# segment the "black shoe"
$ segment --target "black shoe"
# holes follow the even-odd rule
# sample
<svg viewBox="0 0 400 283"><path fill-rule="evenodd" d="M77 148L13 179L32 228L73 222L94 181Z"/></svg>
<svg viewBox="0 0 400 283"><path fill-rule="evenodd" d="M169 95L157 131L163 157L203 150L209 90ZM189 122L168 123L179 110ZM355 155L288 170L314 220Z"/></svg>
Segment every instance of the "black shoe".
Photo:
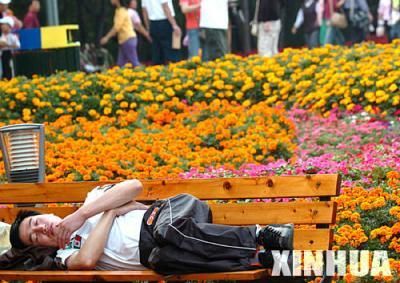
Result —
<svg viewBox="0 0 400 283"><path fill-rule="evenodd" d="M266 250L268 251L263 250L258 253L258 259L260 263L263 267L268 268L273 268L274 261L273 256L271 250Z"/></svg>
<svg viewBox="0 0 400 283"><path fill-rule="evenodd" d="M293 250L293 240L294 224L285 224L283 225L268 225L261 229L257 238L257 243L264 246L265 250Z"/></svg>

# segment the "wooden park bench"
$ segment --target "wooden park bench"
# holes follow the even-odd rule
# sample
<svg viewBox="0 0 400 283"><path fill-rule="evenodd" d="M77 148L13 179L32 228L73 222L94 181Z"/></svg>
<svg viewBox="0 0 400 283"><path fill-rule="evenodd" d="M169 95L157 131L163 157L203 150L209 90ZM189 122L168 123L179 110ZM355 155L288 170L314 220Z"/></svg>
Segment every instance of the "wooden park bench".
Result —
<svg viewBox="0 0 400 283"><path fill-rule="evenodd" d="M144 190L137 200L147 203L172 196L181 193L189 193L203 200L208 200L213 212L213 222L219 224L238 225L265 224L277 224L288 223L313 225L308 227L295 229L294 246L296 250L330 250L333 237L333 232L330 225L335 223L336 205L330 198L339 194L340 186L340 175L306 175L304 176L285 176L261 177L205 179L144 181ZM182 280L254 280L264 278L269 274L267 269L259 269L254 271L209 273L166 276L162 276L151 271L0 271L0 279L5 280L71 281L153 281L169 280L173 281ZM88 192L96 186L106 184L99 182L77 182L75 183L20 183L0 184L0 204L16 204L79 203L83 202ZM72 213L77 207L59 206L34 208L44 213L53 213L62 217ZM1 207L0 212L0 221L11 224L21 207L9 208ZM267 199L273 199L269 202L263 201L212 202L212 200L247 200L250 199L256 200ZM293 201L273 201L277 198L288 198Z"/></svg>

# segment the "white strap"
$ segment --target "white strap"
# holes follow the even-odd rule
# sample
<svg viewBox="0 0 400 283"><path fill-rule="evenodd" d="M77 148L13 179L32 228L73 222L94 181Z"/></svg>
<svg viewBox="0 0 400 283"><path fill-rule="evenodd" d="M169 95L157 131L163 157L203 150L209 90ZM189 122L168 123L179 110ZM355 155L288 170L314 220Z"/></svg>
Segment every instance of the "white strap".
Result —
<svg viewBox="0 0 400 283"><path fill-rule="evenodd" d="M253 23L257 24L258 22L258 17L260 2L260 0L256 0L256 4L255 13L253 19Z"/></svg>

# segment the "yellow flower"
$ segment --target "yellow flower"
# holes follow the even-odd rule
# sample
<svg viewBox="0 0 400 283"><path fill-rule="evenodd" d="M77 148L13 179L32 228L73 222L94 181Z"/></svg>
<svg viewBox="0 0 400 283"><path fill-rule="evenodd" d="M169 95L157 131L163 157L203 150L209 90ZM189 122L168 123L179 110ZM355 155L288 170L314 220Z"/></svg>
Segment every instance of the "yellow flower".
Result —
<svg viewBox="0 0 400 283"><path fill-rule="evenodd" d="M64 109L60 108L56 108L55 110L56 114L58 114L59 115L64 113Z"/></svg>
<svg viewBox="0 0 400 283"><path fill-rule="evenodd" d="M94 109L90 109L88 113L89 113L89 115L93 117L97 115L97 111Z"/></svg>
<svg viewBox="0 0 400 283"><path fill-rule="evenodd" d="M245 107L247 107L251 105L251 101L250 100L246 100L241 104Z"/></svg>
<svg viewBox="0 0 400 283"><path fill-rule="evenodd" d="M389 88L390 91L393 92L397 90L398 88L396 84L391 84Z"/></svg>

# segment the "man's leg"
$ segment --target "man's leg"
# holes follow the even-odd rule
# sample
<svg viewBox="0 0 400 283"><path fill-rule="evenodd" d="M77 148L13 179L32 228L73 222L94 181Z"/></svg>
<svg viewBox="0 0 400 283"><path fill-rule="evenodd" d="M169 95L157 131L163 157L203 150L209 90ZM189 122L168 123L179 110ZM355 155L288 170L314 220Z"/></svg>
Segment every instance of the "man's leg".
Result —
<svg viewBox="0 0 400 283"><path fill-rule="evenodd" d="M246 258L254 254L257 249L257 245L262 245L267 249L293 249L293 225L279 226L267 226L263 229L258 229L259 238L257 235L257 226L243 227L223 225L219 225L210 223L209 210L208 206L204 203L193 197L185 195L179 195L166 201L158 216L153 228L152 233L159 246L172 245L181 249L209 259L229 259Z"/></svg>
<svg viewBox="0 0 400 283"><path fill-rule="evenodd" d="M199 29L192 29L187 31L188 35L188 43L189 41L188 48L188 55L189 59L195 56L198 56L199 54L200 46Z"/></svg>
<svg viewBox="0 0 400 283"><path fill-rule="evenodd" d="M209 33L210 29L208 28L203 28L202 31L204 35L203 43L202 48L202 61L209 61L210 59L210 37Z"/></svg>
<svg viewBox="0 0 400 283"><path fill-rule="evenodd" d="M11 79L12 77L12 71L11 66L12 54L10 50L5 50L7 51L3 51L1 57L3 71L2 76L2 78Z"/></svg>
<svg viewBox="0 0 400 283"><path fill-rule="evenodd" d="M231 259L246 258L252 256L257 251L256 232L256 226L248 227L242 227L222 225L207 223L197 223L191 218L180 218L175 220L171 223L165 224L155 229L154 237L160 246L167 245L173 245L182 250L210 259Z"/></svg>
<svg viewBox="0 0 400 283"><path fill-rule="evenodd" d="M163 57L164 63L175 62L179 61L178 54L179 54L178 50L173 49L172 46L172 38L173 30L171 25L168 20L163 20L165 21L160 21L159 25L160 31L160 38L161 52Z"/></svg>
<svg viewBox="0 0 400 283"><path fill-rule="evenodd" d="M159 65L164 63L164 59L162 57L162 53L160 39L160 35L159 22L161 21L150 21L150 33L152 40L151 46L152 56L152 64L155 65Z"/></svg>
<svg viewBox="0 0 400 283"><path fill-rule="evenodd" d="M171 245L161 247L157 247L153 249L149 257L149 264L152 269L158 273L165 274L181 274L186 273L209 272L235 271L250 270L258 267L253 263L256 261L255 257L255 252L247 257L232 259L214 259L206 258L190 252L183 250Z"/></svg>

